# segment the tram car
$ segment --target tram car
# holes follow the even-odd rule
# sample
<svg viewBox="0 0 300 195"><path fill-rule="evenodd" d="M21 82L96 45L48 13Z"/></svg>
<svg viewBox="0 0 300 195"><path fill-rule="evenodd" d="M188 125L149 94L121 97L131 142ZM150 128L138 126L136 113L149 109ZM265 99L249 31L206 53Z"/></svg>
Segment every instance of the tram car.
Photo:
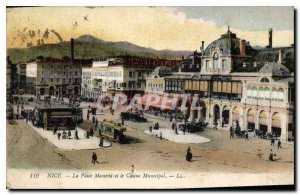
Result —
<svg viewBox="0 0 300 195"><path fill-rule="evenodd" d="M124 134L124 133L126 130L125 126L124 128L119 122L118 124L111 121L104 121L100 123L101 136L105 137L113 141L115 141L121 144L126 142L126 137Z"/></svg>

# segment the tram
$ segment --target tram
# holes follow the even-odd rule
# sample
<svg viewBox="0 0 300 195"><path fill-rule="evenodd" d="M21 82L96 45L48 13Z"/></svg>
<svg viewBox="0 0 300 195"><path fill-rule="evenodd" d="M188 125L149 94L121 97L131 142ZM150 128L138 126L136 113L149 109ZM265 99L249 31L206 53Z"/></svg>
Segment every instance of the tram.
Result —
<svg viewBox="0 0 300 195"><path fill-rule="evenodd" d="M124 134L124 131L126 131L126 128L120 125L122 124L118 123L115 123L111 121L104 121L100 123L100 126L101 136L105 137L113 141L115 141L120 143L124 143L126 140L126 138Z"/></svg>

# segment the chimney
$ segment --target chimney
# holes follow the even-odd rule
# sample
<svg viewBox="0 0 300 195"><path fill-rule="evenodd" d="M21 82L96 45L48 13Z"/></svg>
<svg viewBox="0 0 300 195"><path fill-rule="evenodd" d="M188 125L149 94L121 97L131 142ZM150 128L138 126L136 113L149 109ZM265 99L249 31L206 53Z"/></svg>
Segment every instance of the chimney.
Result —
<svg viewBox="0 0 300 195"><path fill-rule="evenodd" d="M203 56L204 52L204 41L202 41L202 44L200 50Z"/></svg>
<svg viewBox="0 0 300 195"><path fill-rule="evenodd" d="M73 64L74 61L74 38L71 38L71 60Z"/></svg>
<svg viewBox="0 0 300 195"><path fill-rule="evenodd" d="M241 40L240 43L240 54L241 56L245 56L246 54L246 41L245 40Z"/></svg>
<svg viewBox="0 0 300 195"><path fill-rule="evenodd" d="M272 48L272 28L269 28L269 43L268 48Z"/></svg>

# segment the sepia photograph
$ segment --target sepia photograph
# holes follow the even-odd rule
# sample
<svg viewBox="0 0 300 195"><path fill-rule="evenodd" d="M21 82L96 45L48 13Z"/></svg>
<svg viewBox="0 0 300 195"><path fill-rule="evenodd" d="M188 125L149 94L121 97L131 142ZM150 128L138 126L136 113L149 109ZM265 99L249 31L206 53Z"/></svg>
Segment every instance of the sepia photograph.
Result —
<svg viewBox="0 0 300 195"><path fill-rule="evenodd" d="M287 189L295 189L295 133L296 129L295 82L296 63L295 58L295 7L289 6L99 6L6 6L6 91L6 127L6 188L10 190L20 189L170 189L259 188L276 189L280 187Z"/></svg>

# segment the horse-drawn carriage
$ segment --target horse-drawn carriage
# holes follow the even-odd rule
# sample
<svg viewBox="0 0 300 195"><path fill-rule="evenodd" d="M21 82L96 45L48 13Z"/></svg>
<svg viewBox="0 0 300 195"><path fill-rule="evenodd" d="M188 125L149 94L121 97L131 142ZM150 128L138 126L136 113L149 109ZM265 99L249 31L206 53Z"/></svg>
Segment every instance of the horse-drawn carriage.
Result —
<svg viewBox="0 0 300 195"><path fill-rule="evenodd" d="M207 127L208 124L204 122L188 122L184 124L180 124L179 126L179 130L186 131L192 133L196 132L200 132L204 131L205 127Z"/></svg>
<svg viewBox="0 0 300 195"><path fill-rule="evenodd" d="M135 122L147 122L147 119L140 114L141 113L133 112L121 112L121 119L126 120L127 120Z"/></svg>

